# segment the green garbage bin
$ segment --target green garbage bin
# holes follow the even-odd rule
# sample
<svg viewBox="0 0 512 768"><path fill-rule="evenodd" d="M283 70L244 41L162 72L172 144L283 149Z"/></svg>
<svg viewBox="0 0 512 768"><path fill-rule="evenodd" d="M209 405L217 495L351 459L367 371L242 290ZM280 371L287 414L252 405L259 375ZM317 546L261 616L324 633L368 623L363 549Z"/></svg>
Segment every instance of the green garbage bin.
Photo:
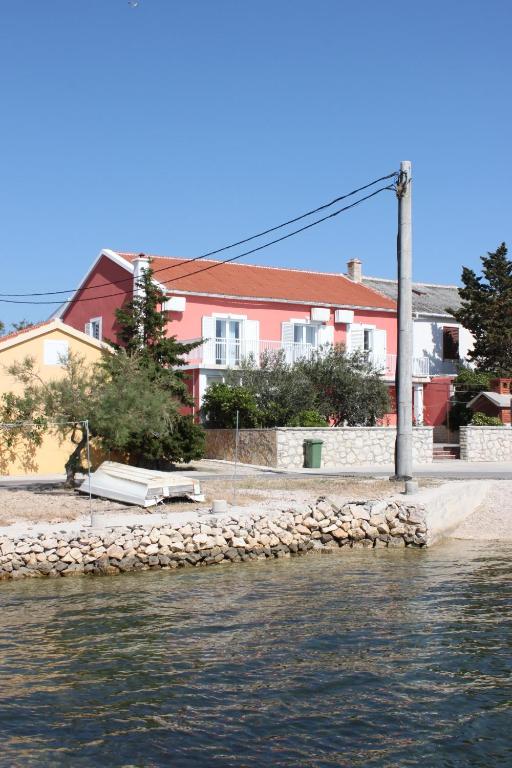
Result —
<svg viewBox="0 0 512 768"><path fill-rule="evenodd" d="M307 468L321 468L321 458L323 441L319 439L308 439L304 441L304 466Z"/></svg>

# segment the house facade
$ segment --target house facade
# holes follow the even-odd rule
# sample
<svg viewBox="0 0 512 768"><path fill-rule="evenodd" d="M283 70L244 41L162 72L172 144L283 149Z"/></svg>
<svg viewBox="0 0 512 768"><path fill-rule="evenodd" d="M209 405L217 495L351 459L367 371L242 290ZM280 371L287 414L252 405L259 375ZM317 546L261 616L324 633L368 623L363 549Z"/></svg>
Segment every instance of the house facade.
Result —
<svg viewBox="0 0 512 768"><path fill-rule="evenodd" d="M14 363L21 363L27 356L33 359L38 376L43 383L58 379L64 375L63 361L72 353L79 355L89 363L98 361L107 345L80 330L67 326L58 319L53 319L0 337L0 396L6 392L22 393L23 385L15 381L8 373L8 368ZM61 441L55 434L47 433L43 438L42 445L35 449L28 448L22 450L10 451L0 443L0 475L51 474L64 472L64 465L74 447L70 440ZM2 425L0 429L9 428Z"/></svg>
<svg viewBox="0 0 512 768"><path fill-rule="evenodd" d="M442 438L444 433L449 443L450 437L442 427L446 422L450 398L453 393L453 380L461 363L467 362L469 352L473 346L473 335L455 320L449 310L457 310L461 304L457 286L426 283L413 283L412 297L413 313L413 354L415 358L428 361L429 376L422 381L416 380L413 390L414 414L416 423L436 427L434 434ZM397 297L397 280L365 276L362 271L362 263L358 260L351 260L347 266L347 274L353 281L379 292L396 301Z"/></svg>
<svg viewBox="0 0 512 768"><path fill-rule="evenodd" d="M75 294L56 313L65 323L100 340L116 340L115 311L134 295L139 277L151 262L155 279L166 295L163 308L169 315L168 333L181 341L202 341L187 360L195 409L199 410L207 385L221 379L228 368L235 368L250 354L258 361L267 350L282 351L290 363L326 344L343 343L350 351L363 350L380 370L384 380L392 387L395 379L397 331L395 300L371 287L341 274L202 260L194 262L177 258L152 257L103 249L93 263ZM413 370L416 384L429 379L429 357L423 354L414 357ZM394 423L394 414L388 414L387 423Z"/></svg>

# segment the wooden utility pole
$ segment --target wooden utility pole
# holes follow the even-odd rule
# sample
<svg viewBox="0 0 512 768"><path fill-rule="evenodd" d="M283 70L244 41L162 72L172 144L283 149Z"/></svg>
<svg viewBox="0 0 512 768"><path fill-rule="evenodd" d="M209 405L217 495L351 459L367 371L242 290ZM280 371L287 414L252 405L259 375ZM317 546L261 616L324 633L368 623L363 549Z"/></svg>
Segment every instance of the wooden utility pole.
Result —
<svg viewBox="0 0 512 768"><path fill-rule="evenodd" d="M398 273L398 337L396 383L397 419L397 431L395 457L395 475L397 479L408 480L412 478L412 371L413 349L412 286L412 193L411 161L401 161L400 172L396 188L398 201L398 226L397 249Z"/></svg>

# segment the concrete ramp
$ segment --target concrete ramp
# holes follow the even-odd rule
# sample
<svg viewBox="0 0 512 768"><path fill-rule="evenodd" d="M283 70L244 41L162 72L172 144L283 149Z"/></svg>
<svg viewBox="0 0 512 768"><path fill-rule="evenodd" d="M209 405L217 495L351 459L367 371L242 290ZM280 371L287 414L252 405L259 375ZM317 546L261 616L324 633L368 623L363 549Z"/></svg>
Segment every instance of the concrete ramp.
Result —
<svg viewBox="0 0 512 768"><path fill-rule="evenodd" d="M89 490L93 495L143 507L147 507L155 505L167 498L178 497L187 497L194 501L204 502L204 496L201 492L200 483L178 473L144 469L115 462L106 461L101 464L95 472L91 474L91 481L90 488L88 477L77 490L88 495Z"/></svg>
<svg viewBox="0 0 512 768"><path fill-rule="evenodd" d="M484 509L488 497L493 486L491 481L481 480L448 482L438 486L422 489L418 493L405 497L408 504L424 511L424 516L427 529L427 547L432 545L455 530L459 524L474 513L480 508Z"/></svg>

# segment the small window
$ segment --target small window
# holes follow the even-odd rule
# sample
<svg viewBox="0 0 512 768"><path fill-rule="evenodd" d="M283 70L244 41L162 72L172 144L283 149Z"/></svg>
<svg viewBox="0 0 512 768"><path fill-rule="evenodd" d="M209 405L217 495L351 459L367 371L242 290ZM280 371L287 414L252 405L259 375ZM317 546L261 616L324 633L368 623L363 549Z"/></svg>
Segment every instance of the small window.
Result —
<svg viewBox="0 0 512 768"><path fill-rule="evenodd" d="M443 329L443 360L459 360L459 328L452 326L445 326Z"/></svg>
<svg viewBox="0 0 512 768"><path fill-rule="evenodd" d="M102 317L95 317L97 318L92 318L89 322L85 324L85 333L93 338L98 340L102 340Z"/></svg>
<svg viewBox="0 0 512 768"><path fill-rule="evenodd" d="M69 352L68 342L61 340L46 340L44 343L44 355L43 359L45 365L63 365L67 360Z"/></svg>
<svg viewBox="0 0 512 768"><path fill-rule="evenodd" d="M373 350L373 329L364 328L364 351L369 352Z"/></svg>

